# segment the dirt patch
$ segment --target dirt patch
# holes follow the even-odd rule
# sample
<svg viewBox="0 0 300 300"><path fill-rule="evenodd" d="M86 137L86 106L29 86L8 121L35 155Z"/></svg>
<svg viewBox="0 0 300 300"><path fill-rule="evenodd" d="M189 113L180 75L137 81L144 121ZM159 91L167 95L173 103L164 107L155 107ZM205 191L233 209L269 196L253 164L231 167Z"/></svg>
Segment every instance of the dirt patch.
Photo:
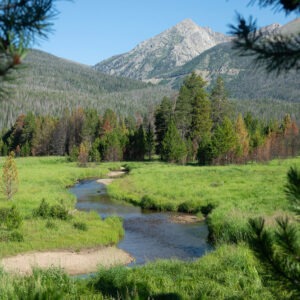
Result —
<svg viewBox="0 0 300 300"><path fill-rule="evenodd" d="M126 172L122 170L118 171L113 171L109 172L107 176L110 178L114 178L123 176Z"/></svg>
<svg viewBox="0 0 300 300"><path fill-rule="evenodd" d="M184 224L188 224L197 223L205 220L203 219L205 218L198 218L197 216L189 214L175 214L170 216L170 221L174 223Z"/></svg>
<svg viewBox="0 0 300 300"><path fill-rule="evenodd" d="M100 183L105 184L103 185L108 185L113 182L113 179L111 178L108 178L104 179L98 179L97 182Z"/></svg>
<svg viewBox="0 0 300 300"><path fill-rule="evenodd" d="M86 249L78 252L65 250L59 251L38 252L21 254L13 257L9 257L1 259L1 264L5 271L22 275L31 274L32 268L37 267L41 268L60 267L66 271L69 275L75 275L96 272L99 266L109 267L117 265L124 265L128 264L134 260L129 254L122 250L115 247L104 247L99 249Z"/></svg>

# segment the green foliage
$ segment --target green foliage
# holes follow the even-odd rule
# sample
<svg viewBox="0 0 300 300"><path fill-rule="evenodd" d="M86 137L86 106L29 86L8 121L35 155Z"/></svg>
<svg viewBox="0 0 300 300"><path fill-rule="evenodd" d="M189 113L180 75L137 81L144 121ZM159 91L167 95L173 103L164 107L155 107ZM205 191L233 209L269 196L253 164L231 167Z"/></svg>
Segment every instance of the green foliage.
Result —
<svg viewBox="0 0 300 300"><path fill-rule="evenodd" d="M71 218L67 209L61 204L56 204L58 205L54 205L50 206L49 215L50 218L60 219L63 220L67 220Z"/></svg>
<svg viewBox="0 0 300 300"><path fill-rule="evenodd" d="M10 200L15 193L17 192L18 188L18 173L16 164L14 158L14 152L11 152L7 158L3 166L2 177L2 186L3 192L7 199Z"/></svg>
<svg viewBox="0 0 300 300"><path fill-rule="evenodd" d="M294 167L290 167L290 168L287 174L288 181L285 186L285 192L287 197L291 203L293 208L297 213L299 216L300 214L300 171L296 166Z"/></svg>
<svg viewBox="0 0 300 300"><path fill-rule="evenodd" d="M263 264L265 273L264 275L266 279L276 292L278 286L289 295L288 299L294 299L300 296L299 280L300 278L300 264L299 255L300 253L299 248L300 242L297 230L298 228L291 224L288 219L278 218L277 223L278 229L275 235L269 230L265 229L265 222L262 218L250 219L249 223L251 231L249 238L249 245Z"/></svg>
<svg viewBox="0 0 300 300"><path fill-rule="evenodd" d="M90 155L91 161L96 162L100 162L101 160L101 156L99 150L101 142L102 141L98 138L96 138L91 147L89 155Z"/></svg>
<svg viewBox="0 0 300 300"><path fill-rule="evenodd" d="M86 167L88 162L88 152L89 154L87 147L88 146L84 143L81 143L79 147L78 161L78 165L81 167Z"/></svg>
<svg viewBox="0 0 300 300"><path fill-rule="evenodd" d="M19 229L22 223L22 217L19 211L15 205L14 205L10 208L1 208L0 211L0 226L3 225L9 230Z"/></svg>
<svg viewBox="0 0 300 300"><path fill-rule="evenodd" d="M162 158L164 161L171 162L178 162L182 163L185 162L187 153L186 150L186 146L184 142L181 138L177 129L173 121L172 120L169 124L168 128L162 143Z"/></svg>
<svg viewBox="0 0 300 300"><path fill-rule="evenodd" d="M225 117L222 124L217 126L217 127L212 137L212 152L214 156L214 158L218 159L221 163L226 163L224 164L231 162L237 146L237 138L232 122L226 117Z"/></svg>
<svg viewBox="0 0 300 300"><path fill-rule="evenodd" d="M194 104L198 103L201 107L201 100L206 104L205 109L207 105L206 100L205 102L207 96L204 90L205 83L201 77L197 75L193 72L191 75L186 77L180 89L178 98L176 102L175 113L175 121L176 125L182 137L192 136L189 131L190 131L192 125L192 121L191 115L197 118L199 112L201 111L196 110L201 108L197 107L195 112L194 110ZM204 109L204 115L211 112ZM207 121L206 117L204 121L205 122ZM193 126L195 127L195 123Z"/></svg>
<svg viewBox="0 0 300 300"><path fill-rule="evenodd" d="M88 229L88 227L86 223L82 222L74 222L73 225L74 228L82 231L87 231Z"/></svg>
<svg viewBox="0 0 300 300"><path fill-rule="evenodd" d="M51 218L56 219L67 220L71 217L68 212L64 205L60 204L51 205L51 206L47 203L45 199L42 199L38 208L34 209L32 213L34 217L39 217L45 219Z"/></svg>
<svg viewBox="0 0 300 300"><path fill-rule="evenodd" d="M22 233L18 231L0 231L0 242L17 242L19 243L24 241L24 237Z"/></svg>
<svg viewBox="0 0 300 300"><path fill-rule="evenodd" d="M73 146L70 153L69 158L70 161L72 162L76 162L78 158L79 154L79 148L77 146Z"/></svg>
<svg viewBox="0 0 300 300"><path fill-rule="evenodd" d="M123 150L122 137L120 131L116 129L113 130L108 132L104 134L101 138L100 146L100 150L101 156L104 161L119 161L123 159Z"/></svg>
<svg viewBox="0 0 300 300"><path fill-rule="evenodd" d="M42 199L38 208L34 210L33 211L33 216L36 217L40 217L45 219L49 217L50 213L50 207L49 203L47 203L45 199Z"/></svg>
<svg viewBox="0 0 300 300"><path fill-rule="evenodd" d="M145 150L149 160L153 159L152 158L152 155L154 151L155 147L155 138L153 129L151 123L149 123L147 127L147 129L145 135Z"/></svg>
<svg viewBox="0 0 300 300"><path fill-rule="evenodd" d="M156 153L161 155L162 153L162 144L170 122L173 116L173 112L172 103L170 99L166 97L164 97L161 102L161 103L156 110L155 115L155 126L156 142L157 144L156 149Z"/></svg>
<svg viewBox="0 0 300 300"><path fill-rule="evenodd" d="M224 117L230 117L231 113L231 110L230 105L228 99L228 93L226 89L225 90L225 86L223 78L219 76L216 81L216 82L211 91L210 96L212 112L212 117L213 127L216 128L216 126L220 125L223 123Z"/></svg>

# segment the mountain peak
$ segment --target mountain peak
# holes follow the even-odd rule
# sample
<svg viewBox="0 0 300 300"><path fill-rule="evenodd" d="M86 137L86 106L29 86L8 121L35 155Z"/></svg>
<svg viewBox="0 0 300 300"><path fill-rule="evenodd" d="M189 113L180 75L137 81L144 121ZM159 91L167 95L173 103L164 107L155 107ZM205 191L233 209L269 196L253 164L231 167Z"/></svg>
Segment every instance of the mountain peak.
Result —
<svg viewBox="0 0 300 300"><path fill-rule="evenodd" d="M105 73L112 75L117 75L146 81L151 80L158 76L164 72L168 72L175 67L181 66L204 51L220 43L228 41L229 37L223 34L214 32L211 29L198 26L195 22L190 19L185 19L174 26L155 36L139 44L132 50L124 54L113 57L96 65L95 68Z"/></svg>
<svg viewBox="0 0 300 300"><path fill-rule="evenodd" d="M185 19L175 25L174 27L183 27L181 26L190 27L199 27L192 19L186 18L188 19Z"/></svg>

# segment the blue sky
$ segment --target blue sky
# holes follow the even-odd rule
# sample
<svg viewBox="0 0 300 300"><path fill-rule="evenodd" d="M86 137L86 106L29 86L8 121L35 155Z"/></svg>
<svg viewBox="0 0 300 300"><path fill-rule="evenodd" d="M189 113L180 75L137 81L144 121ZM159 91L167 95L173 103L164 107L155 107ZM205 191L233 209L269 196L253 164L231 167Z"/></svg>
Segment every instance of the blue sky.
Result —
<svg viewBox="0 0 300 300"><path fill-rule="evenodd" d="M139 43L175 25L184 19L189 18L201 26L211 28L215 31L228 33L228 23L235 23L235 12L237 11L245 16L254 15L260 27L274 23L284 24L296 18L295 14L287 16L282 12L275 12L268 8L260 8L256 5L248 6L249 0L149 0L75 0L71 2L58 2L57 7L60 13L54 22L53 31L46 40L41 41L34 47L58 56L88 65L93 65L108 57L129 51Z"/></svg>

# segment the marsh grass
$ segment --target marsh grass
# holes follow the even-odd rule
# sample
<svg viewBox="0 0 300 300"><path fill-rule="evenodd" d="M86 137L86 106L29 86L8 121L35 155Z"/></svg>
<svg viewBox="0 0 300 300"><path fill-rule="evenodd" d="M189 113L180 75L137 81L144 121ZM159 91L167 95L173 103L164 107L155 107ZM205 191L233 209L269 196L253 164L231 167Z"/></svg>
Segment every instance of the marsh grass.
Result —
<svg viewBox="0 0 300 300"><path fill-rule="evenodd" d="M5 199L4 195L0 194L0 207L11 207L13 204L17 206L23 218L23 222L22 226L19 230L24 238L24 242L10 242L0 243L0 256L12 255L23 252L38 250L62 249L60 248L74 249L104 245L116 244L124 233L121 220L118 218L109 218L102 220L96 212L85 213L74 210L74 206L76 202L75 196L70 193L67 188L81 179L90 178L97 178L104 177L114 165L110 164L100 165L92 165L86 168L80 168L74 163L67 162L66 158L58 157L31 157L16 159L17 166L19 174L19 190L10 202ZM45 219L33 217L33 211L38 208L43 198L50 206L63 205L67 210L72 212L72 221L55 219L51 220L50 225L48 219ZM86 223L86 231L74 228L73 223ZM0 157L0 168L1 170L4 159Z"/></svg>
<svg viewBox="0 0 300 300"><path fill-rule="evenodd" d="M274 295L265 287L259 275L257 270L260 266L249 249L242 245L237 246L231 245L223 245L214 252L209 254L194 262L186 262L175 260L160 260L155 262L149 263L142 267L127 268L123 267L119 267L107 270L101 268L91 283L94 289L99 291L105 295L115 297L115 299L274 299Z"/></svg>

